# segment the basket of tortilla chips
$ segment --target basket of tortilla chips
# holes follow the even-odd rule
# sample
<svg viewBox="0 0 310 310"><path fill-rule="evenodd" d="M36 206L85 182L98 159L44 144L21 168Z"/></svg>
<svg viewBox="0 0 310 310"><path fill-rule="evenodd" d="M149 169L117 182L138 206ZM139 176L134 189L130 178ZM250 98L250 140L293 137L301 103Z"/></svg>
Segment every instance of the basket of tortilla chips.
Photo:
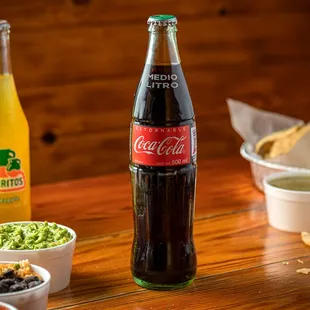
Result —
<svg viewBox="0 0 310 310"><path fill-rule="evenodd" d="M310 124L306 124L301 120L285 116L270 112L263 111L252 107L244 103L229 99L227 101L233 127L236 131L244 140L241 150L241 155L250 162L254 184L263 192L263 181L264 177L272 173L281 171L302 172L310 172L310 156L307 155L310 150Z"/></svg>

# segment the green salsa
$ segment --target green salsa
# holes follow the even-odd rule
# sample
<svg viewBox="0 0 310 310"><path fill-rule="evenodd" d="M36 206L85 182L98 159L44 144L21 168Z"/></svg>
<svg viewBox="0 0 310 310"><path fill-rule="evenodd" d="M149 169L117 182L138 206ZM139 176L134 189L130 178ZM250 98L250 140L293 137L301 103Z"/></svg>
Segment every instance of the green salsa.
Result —
<svg viewBox="0 0 310 310"><path fill-rule="evenodd" d="M300 191L310 191L310 176L295 176L291 177L285 177L269 181L269 184L275 187L276 187L287 190Z"/></svg>
<svg viewBox="0 0 310 310"><path fill-rule="evenodd" d="M58 246L66 243L72 239L73 237L67 229L61 227L54 223L50 224L47 222L42 223L36 223L14 224L7 224L0 227L0 249L5 250L33 250L50 248Z"/></svg>

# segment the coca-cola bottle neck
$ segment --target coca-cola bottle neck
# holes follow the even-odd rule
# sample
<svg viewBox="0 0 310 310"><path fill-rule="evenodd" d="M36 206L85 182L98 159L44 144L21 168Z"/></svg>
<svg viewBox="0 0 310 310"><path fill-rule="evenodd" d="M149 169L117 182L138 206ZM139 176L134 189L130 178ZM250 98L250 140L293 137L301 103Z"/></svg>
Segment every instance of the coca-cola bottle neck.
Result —
<svg viewBox="0 0 310 310"><path fill-rule="evenodd" d="M172 24L165 25L161 25L151 24L149 27L149 42L147 55L146 60L146 64L153 65L159 65L163 66L180 64L180 58L178 50L176 34L176 25L170 25Z"/></svg>
<svg viewBox="0 0 310 310"><path fill-rule="evenodd" d="M0 20L0 74L12 74L10 55L10 26L7 21L3 20Z"/></svg>
<svg viewBox="0 0 310 310"><path fill-rule="evenodd" d="M149 45L146 62L135 96L135 103L133 111L133 119L141 124L156 126L180 126L194 123L194 111L184 75L181 66L176 37L176 28L177 20L175 16L169 15L155 15L148 18L150 36Z"/></svg>

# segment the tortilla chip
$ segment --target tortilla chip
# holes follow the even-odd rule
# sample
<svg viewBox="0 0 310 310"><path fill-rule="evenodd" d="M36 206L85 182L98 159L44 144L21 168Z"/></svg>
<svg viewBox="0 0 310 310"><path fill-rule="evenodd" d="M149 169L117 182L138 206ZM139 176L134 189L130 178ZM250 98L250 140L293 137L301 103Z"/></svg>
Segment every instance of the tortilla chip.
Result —
<svg viewBox="0 0 310 310"><path fill-rule="evenodd" d="M260 155L265 159L271 159L281 155L288 154L295 145L302 137L310 131L310 125L297 125L288 129L276 132L260 140L256 145L256 153Z"/></svg>
<svg viewBox="0 0 310 310"><path fill-rule="evenodd" d="M310 233L306 232L302 232L301 235L302 240L306 245L310 246Z"/></svg>
<svg viewBox="0 0 310 310"><path fill-rule="evenodd" d="M296 270L297 273L304 274L308 275L310 273L310 269L308 268L304 268Z"/></svg>

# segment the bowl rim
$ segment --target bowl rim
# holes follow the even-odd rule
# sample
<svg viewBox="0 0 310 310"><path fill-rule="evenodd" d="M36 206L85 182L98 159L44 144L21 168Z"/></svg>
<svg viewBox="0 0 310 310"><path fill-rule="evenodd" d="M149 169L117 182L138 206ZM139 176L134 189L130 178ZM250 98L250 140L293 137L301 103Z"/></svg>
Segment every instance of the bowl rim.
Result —
<svg viewBox="0 0 310 310"><path fill-rule="evenodd" d="M32 264L30 264L31 267L35 269L37 269L40 271L34 271L43 276L39 273L43 271L45 272L47 276L47 280L43 280L45 281L41 284L33 288L21 291L16 292L2 293L0 294L0 298L5 297L15 296L26 295L29 293L33 292L42 288L50 285L51 279L51 275L48 270L40 266ZM19 262L14 261L0 261L0 264L8 264L13 263L15 264Z"/></svg>
<svg viewBox="0 0 310 310"><path fill-rule="evenodd" d="M17 308L10 304L0 301L0 306L6 307L6 310L19 310Z"/></svg>
<svg viewBox="0 0 310 310"><path fill-rule="evenodd" d="M0 247L0 252L20 253L24 253L31 252L29 253L38 252L44 252L53 251L57 249L64 248L71 244L76 242L77 236L76 232L72 229L71 228L61 224L60 224L55 223L62 228L64 228L71 234L73 238L67 242L63 244L54 247L42 249L38 249L30 250L29 249L23 250L15 250L1 249ZM0 228L2 226L16 224L22 224L41 223L45 223L45 221L18 221L14 222L8 222L0 224ZM53 224L53 222L48 222L49 226Z"/></svg>
<svg viewBox="0 0 310 310"><path fill-rule="evenodd" d="M243 142L243 143L240 149L240 153L242 157L252 163L254 163L267 168L278 170L284 170L292 172L301 172L310 173L310 169L305 168L301 168L290 166L285 165L264 160L264 159L253 151L253 145L247 142Z"/></svg>

